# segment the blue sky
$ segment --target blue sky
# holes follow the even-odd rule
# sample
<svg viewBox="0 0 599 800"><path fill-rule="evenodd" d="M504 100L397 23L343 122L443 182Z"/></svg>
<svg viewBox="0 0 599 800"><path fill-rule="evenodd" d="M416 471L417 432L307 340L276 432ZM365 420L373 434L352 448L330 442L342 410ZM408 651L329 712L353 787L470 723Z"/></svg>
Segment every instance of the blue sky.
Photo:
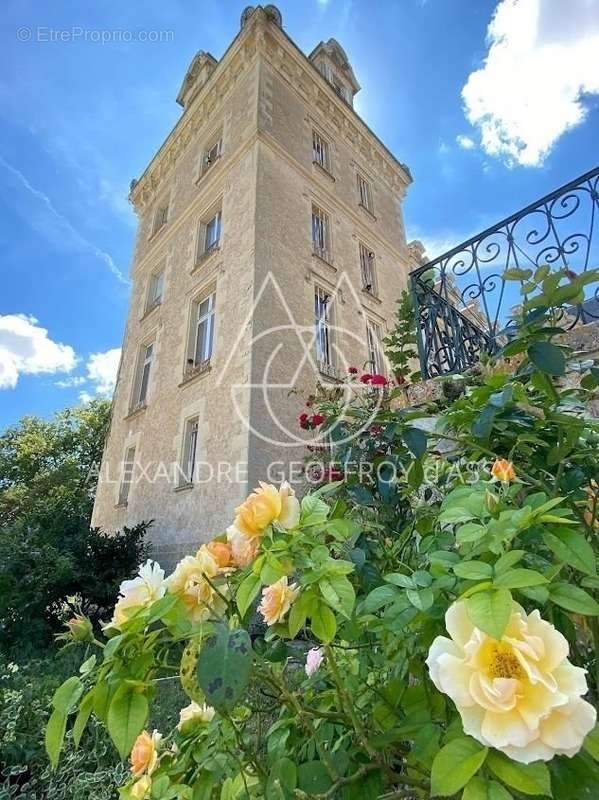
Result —
<svg viewBox="0 0 599 800"><path fill-rule="evenodd" d="M0 133L0 429L26 414L47 414L87 396L109 392L126 316L129 288L127 280L135 230L135 217L126 200L130 179L140 174L179 116L175 98L188 65L199 48L220 57L238 30L243 3L232 0L104 0L100 3L90 0L4 0L1 32ZM404 205L408 238L423 238L432 256L597 164L599 133L599 0L417 0L280 0L285 30L307 54L322 39L337 38L348 54L362 87L356 109L400 160L408 164L415 179ZM138 31L164 32L156 42L136 41Z"/></svg>

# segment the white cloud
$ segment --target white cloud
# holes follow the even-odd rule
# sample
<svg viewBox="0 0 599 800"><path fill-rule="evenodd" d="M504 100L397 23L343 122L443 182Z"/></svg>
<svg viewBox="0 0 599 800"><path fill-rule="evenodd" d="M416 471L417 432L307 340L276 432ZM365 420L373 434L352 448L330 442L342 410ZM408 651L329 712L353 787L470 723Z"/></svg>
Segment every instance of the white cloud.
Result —
<svg viewBox="0 0 599 800"><path fill-rule="evenodd" d="M64 389L70 388L82 385L86 382L86 378L83 376L73 376L68 378L55 381L54 385L59 388Z"/></svg>
<svg viewBox="0 0 599 800"><path fill-rule="evenodd" d="M501 157L509 164L537 166L543 162L560 136L584 120L588 110L584 103L584 94L598 94L599 88L599 0L500 0L487 31L489 48L483 67L471 73L462 91L466 115L469 121L480 128L482 148L489 154Z"/></svg>
<svg viewBox="0 0 599 800"><path fill-rule="evenodd" d="M20 374L30 374L64 372L70 372L78 362L73 347L56 342L49 338L47 329L40 327L34 317L23 314L0 315L0 389L15 388Z"/></svg>
<svg viewBox="0 0 599 800"><path fill-rule="evenodd" d="M24 192L27 199L27 206L23 215L31 226L51 241L57 246L74 248L80 251L88 252L104 263L120 282L128 284L128 280L119 268L110 254L100 248L80 233L65 216L56 209L48 196L31 184L23 173L0 156L0 164L12 179L12 183L19 189Z"/></svg>
<svg viewBox="0 0 599 800"><path fill-rule="evenodd" d="M475 143L473 139L466 135L461 134L456 137L456 141L459 146L464 149L469 150L475 148Z"/></svg>
<svg viewBox="0 0 599 800"><path fill-rule="evenodd" d="M107 351L91 354L87 363L87 378L93 386L96 394L101 396L110 397L114 391L120 359L121 352L121 348L115 348ZM80 395L84 403L90 398L90 393L84 392Z"/></svg>

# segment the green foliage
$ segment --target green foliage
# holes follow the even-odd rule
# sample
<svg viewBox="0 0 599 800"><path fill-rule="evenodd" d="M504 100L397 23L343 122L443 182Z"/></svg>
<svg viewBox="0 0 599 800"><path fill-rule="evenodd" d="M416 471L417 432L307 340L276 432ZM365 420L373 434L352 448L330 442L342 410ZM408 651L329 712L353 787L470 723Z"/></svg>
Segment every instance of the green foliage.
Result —
<svg viewBox="0 0 599 800"><path fill-rule="evenodd" d="M394 376L401 383L406 381L415 382L420 379L420 372L412 368L418 357L416 331L416 323L412 299L410 292L404 289L397 302L395 326L389 335L384 339L387 357L391 365Z"/></svg>
<svg viewBox="0 0 599 800"><path fill-rule="evenodd" d="M464 396L440 402L434 412L406 407L402 390L368 386L345 408L339 387L320 393L314 401L333 443L328 474L340 478L305 495L299 507L290 503L282 525L283 496L273 501L274 487L259 499L264 528L254 532L255 557L242 567L212 565L203 548L191 562L200 565L182 590L172 580L156 595L129 609L126 620L97 634L96 657L55 695L54 709L67 716L66 743L76 718L77 738L100 720L124 757L142 725L149 730L160 687L171 681L201 706L187 708L180 723L164 721L163 738L147 771L121 786L121 800L243 800L335 800L449 797L494 800L528 797L592 797L598 783L596 731L583 738L592 725L592 711L580 698L588 681L587 699L597 702L599 615L597 566L599 426L585 410L597 387L586 380L596 366L587 366L579 389L562 384L562 356L566 373L572 355L560 339L558 304L579 298L584 282L542 269L537 272L512 271L511 278L525 284L518 325L500 357L463 377ZM575 721L555 721L563 706L541 706L553 679L537 680L537 671L555 676ZM528 762L520 741L530 730L543 761ZM62 727L50 728L50 756L55 760ZM264 626L251 620L260 594ZM82 691L78 710L70 700Z"/></svg>
<svg viewBox="0 0 599 800"><path fill-rule="evenodd" d="M149 524L143 523L113 535L90 527L91 514L101 456L110 413L110 404L104 401L95 401L84 407L68 409L49 421L29 416L0 436L0 638L6 645L23 640L31 644L46 640L60 624L66 598L77 596L85 612L97 616L110 613L119 583L133 572L145 555L144 538ZM27 628L22 625L23 616L28 620Z"/></svg>

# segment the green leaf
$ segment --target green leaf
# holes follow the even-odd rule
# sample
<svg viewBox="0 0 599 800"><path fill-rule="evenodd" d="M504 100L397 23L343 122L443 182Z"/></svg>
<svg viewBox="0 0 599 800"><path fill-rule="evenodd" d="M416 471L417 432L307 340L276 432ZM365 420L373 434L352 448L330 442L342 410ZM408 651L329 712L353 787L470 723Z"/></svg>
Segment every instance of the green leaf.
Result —
<svg viewBox="0 0 599 800"><path fill-rule="evenodd" d="M390 585L376 587L371 591L363 602L361 608L362 613L369 614L374 612L395 600L398 595L398 589Z"/></svg>
<svg viewBox="0 0 599 800"><path fill-rule="evenodd" d="M512 788L527 795L545 795L552 796L551 789L550 775L546 765L540 761L527 764L516 762L495 751L491 751L487 760L486 765L496 777Z"/></svg>
<svg viewBox="0 0 599 800"><path fill-rule="evenodd" d="M426 434L423 430L416 428L407 428L402 432L402 437L407 447L416 459L421 459L425 453L427 448L427 438Z"/></svg>
<svg viewBox="0 0 599 800"><path fill-rule="evenodd" d="M434 597L433 592L429 587L418 589L407 589L406 594L408 599L413 606L422 611L428 610L434 604Z"/></svg>
<svg viewBox="0 0 599 800"><path fill-rule="evenodd" d="M414 489L418 489L424 480L424 472L422 464L420 460L416 459L410 465L407 474L408 485Z"/></svg>
<svg viewBox="0 0 599 800"><path fill-rule="evenodd" d="M494 585L504 587L510 589L542 585L548 582L546 578L537 571L523 568L520 568L507 571L497 577L494 582Z"/></svg>
<svg viewBox="0 0 599 800"><path fill-rule="evenodd" d="M266 790L266 796L267 800L274 800L283 799L291 795L297 786L298 778L298 772L295 763L290 759L286 757L282 757L277 760L272 767L268 780Z"/></svg>
<svg viewBox="0 0 599 800"><path fill-rule="evenodd" d="M384 576L384 580L388 583L404 588L415 588L416 586L415 582L412 577L409 576L402 573L390 573Z"/></svg>
<svg viewBox="0 0 599 800"><path fill-rule="evenodd" d="M546 530L543 535L544 540L559 560L564 562L584 573L590 575L596 575L596 561L593 548L583 535L567 528L550 532Z"/></svg>
<svg viewBox="0 0 599 800"><path fill-rule="evenodd" d="M116 691L110 703L107 716L107 725L108 731L121 757L124 758L128 756L139 733L143 730L148 714L148 702L146 696L135 688L124 683Z"/></svg>
<svg viewBox="0 0 599 800"><path fill-rule="evenodd" d="M497 640L501 639L511 615L513 603L509 589L503 588L494 590L478 592L467 599L467 609L470 619L475 626Z"/></svg>
<svg viewBox="0 0 599 800"><path fill-rule="evenodd" d="M511 268L507 268L503 273L502 277L506 280L513 280L524 281L528 280L532 277L533 273L531 269Z"/></svg>
<svg viewBox="0 0 599 800"><path fill-rule="evenodd" d="M66 727L66 714L59 709L55 708L50 716L46 727L45 736L45 747L53 769L57 767L58 762L64 739Z"/></svg>
<svg viewBox="0 0 599 800"><path fill-rule="evenodd" d="M451 796L464 787L486 760L488 749L470 737L458 737L451 741L441 749L434 759L431 771L431 796Z"/></svg>
<svg viewBox="0 0 599 800"><path fill-rule="evenodd" d="M498 559L494 566L495 574L499 575L520 561L524 556L526 554L524 550L511 550Z"/></svg>
<svg viewBox="0 0 599 800"><path fill-rule="evenodd" d="M486 528L478 523L469 522L457 529L456 534L456 540L458 544L464 544L476 541L484 536L486 532Z"/></svg>
<svg viewBox="0 0 599 800"><path fill-rule="evenodd" d="M330 510L328 505L316 495L310 494L303 498L301 505L301 511L300 526L312 526L322 524L326 521Z"/></svg>
<svg viewBox="0 0 599 800"><path fill-rule="evenodd" d="M599 615L599 604L587 592L580 588L570 584L564 583L560 583L550 586L550 598L553 603L571 612L583 615L594 616Z"/></svg>
<svg viewBox="0 0 599 800"><path fill-rule="evenodd" d="M304 627L311 603L314 599L314 595L309 591L303 591L292 605L289 613L288 622L289 635L292 639L296 637L300 629Z"/></svg>
<svg viewBox="0 0 599 800"><path fill-rule="evenodd" d="M78 747L83 733L93 709L94 693L95 689L91 689L86 694L81 701L78 713L73 726L73 739L76 747Z"/></svg>
<svg viewBox="0 0 599 800"><path fill-rule="evenodd" d="M325 643L331 642L336 633L337 627L336 619L334 614L331 610L325 603L320 601L317 604L311 615L311 629L315 636L321 641Z"/></svg>
<svg viewBox="0 0 599 800"><path fill-rule="evenodd" d="M240 613L241 617L244 617L248 609L260 591L261 583L261 577L250 573L242 582L239 586L235 597L236 603Z"/></svg>
<svg viewBox="0 0 599 800"><path fill-rule="evenodd" d="M226 624L219 623L215 627L213 633L204 641L197 666L198 681L207 698L208 703L221 712L230 712L247 689L252 668L253 655L250 637L244 629L229 630Z"/></svg>
<svg viewBox="0 0 599 800"><path fill-rule="evenodd" d="M455 565L453 568L455 574L462 578L470 580L485 580L493 576L493 568L491 565L481 561L466 561Z"/></svg>
<svg viewBox="0 0 599 800"><path fill-rule="evenodd" d="M549 375L561 376L565 374L566 363L564 355L561 349L555 345L544 341L538 341L531 344L528 348L528 356L531 362L542 372Z"/></svg>
<svg viewBox="0 0 599 800"><path fill-rule="evenodd" d="M299 765L298 770L298 780L299 786L302 790L310 795L324 793L331 787L332 783L331 779L325 766L321 761L311 761Z"/></svg>
<svg viewBox="0 0 599 800"><path fill-rule="evenodd" d="M512 800L512 795L500 784L494 781L489 781L475 775L468 783L464 789L462 796L462 800Z"/></svg>
<svg viewBox="0 0 599 800"><path fill-rule="evenodd" d="M66 716L74 707L83 693L84 687L80 679L76 676L72 676L65 681L54 693L52 701L52 706L58 711Z"/></svg>
<svg viewBox="0 0 599 800"><path fill-rule="evenodd" d="M591 732L586 737L583 744L584 749L597 761L599 761L599 723L597 723Z"/></svg>
<svg viewBox="0 0 599 800"><path fill-rule="evenodd" d="M332 609L340 613L348 619L351 617L355 602L355 592L352 584L345 576L339 575L340 576L333 575L322 579L319 583L320 590L325 600Z"/></svg>

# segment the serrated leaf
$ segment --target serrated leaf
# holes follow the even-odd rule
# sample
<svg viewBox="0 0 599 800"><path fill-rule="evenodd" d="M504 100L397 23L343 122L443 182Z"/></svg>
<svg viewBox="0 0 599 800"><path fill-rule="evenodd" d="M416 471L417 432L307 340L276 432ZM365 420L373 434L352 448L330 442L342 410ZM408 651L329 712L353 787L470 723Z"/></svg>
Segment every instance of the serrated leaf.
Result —
<svg viewBox="0 0 599 800"><path fill-rule="evenodd" d="M563 529L552 531L545 531L543 535L544 540L558 559L588 575L596 575L596 558L592 547L583 534L567 529Z"/></svg>
<svg viewBox="0 0 599 800"><path fill-rule="evenodd" d="M218 710L226 713L232 710L246 690L252 669L253 655L250 637L244 629L229 630L226 624L218 623L213 632L203 643L197 667L198 681L207 698L207 702Z"/></svg>
<svg viewBox="0 0 599 800"><path fill-rule="evenodd" d="M472 580L485 580L489 578L493 575L493 568L491 565L481 561L466 561L455 565L453 568L454 573L463 579Z"/></svg>
<svg viewBox="0 0 599 800"><path fill-rule="evenodd" d="M486 765L495 776L512 788L527 795L545 795L552 796L550 775L546 765L540 761L527 764L516 762L495 751L491 751L487 760Z"/></svg>
<svg viewBox="0 0 599 800"><path fill-rule="evenodd" d="M317 638L324 643L328 643L335 637L337 626L335 615L327 605L321 601L316 606L312 613L310 626L312 631Z"/></svg>
<svg viewBox="0 0 599 800"><path fill-rule="evenodd" d="M428 587L417 589L407 589L406 592L407 598L414 607L422 611L428 610L434 604L434 598L433 591Z"/></svg>
<svg viewBox="0 0 599 800"><path fill-rule="evenodd" d="M148 702L146 696L135 688L123 683L116 691L109 705L107 717L107 727L110 735L121 757L124 758L128 756L138 735L143 730L148 714Z"/></svg>
<svg viewBox="0 0 599 800"><path fill-rule="evenodd" d="M524 550L511 550L498 559L494 566L495 574L498 575L510 568L520 561L524 556L526 554Z"/></svg>
<svg viewBox="0 0 599 800"><path fill-rule="evenodd" d="M478 592L467 599L467 609L470 619L474 625L495 639L501 639L511 615L513 604L512 598L509 590L505 588L496 589Z"/></svg>
<svg viewBox="0 0 599 800"><path fill-rule="evenodd" d="M52 706L61 713L66 716L74 707L83 693L84 687L80 679L76 676L72 676L66 680L55 690L52 700Z"/></svg>
<svg viewBox="0 0 599 800"><path fill-rule="evenodd" d="M530 361L540 370L544 373L549 375L560 376L565 374L566 362L564 355L561 349L552 343L543 341L534 342L529 346L527 351Z"/></svg>
<svg viewBox="0 0 599 800"><path fill-rule="evenodd" d="M355 602L355 593L352 583L344 576L331 575L322 579L319 583L320 590L325 600L332 609L340 613L348 619L351 617Z"/></svg>
<svg viewBox="0 0 599 800"><path fill-rule="evenodd" d="M548 582L546 578L537 571L523 568L509 570L496 577L493 585L504 587L510 589L516 589L524 587L539 586Z"/></svg>
<svg viewBox="0 0 599 800"><path fill-rule="evenodd" d="M398 595L398 589L391 585L377 587L371 591L363 602L361 608L362 613L368 614L373 612L390 603L396 599Z"/></svg>
<svg viewBox="0 0 599 800"><path fill-rule="evenodd" d="M244 617L248 609L258 594L262 584L261 577L250 573L241 583L238 588L235 598L240 615Z"/></svg>
<svg viewBox="0 0 599 800"><path fill-rule="evenodd" d="M512 795L500 784L494 781L487 780L478 776L474 776L468 783L464 789L462 796L462 800L512 800Z"/></svg>
<svg viewBox="0 0 599 800"><path fill-rule="evenodd" d="M585 590L567 583L554 584L550 588L550 598L553 603L571 612L583 615L592 616L599 615L599 604Z"/></svg>
<svg viewBox="0 0 599 800"><path fill-rule="evenodd" d="M452 740L441 749L434 759L431 771L431 796L451 796L464 787L480 768L485 761L488 750L475 740L470 737L459 737Z"/></svg>

